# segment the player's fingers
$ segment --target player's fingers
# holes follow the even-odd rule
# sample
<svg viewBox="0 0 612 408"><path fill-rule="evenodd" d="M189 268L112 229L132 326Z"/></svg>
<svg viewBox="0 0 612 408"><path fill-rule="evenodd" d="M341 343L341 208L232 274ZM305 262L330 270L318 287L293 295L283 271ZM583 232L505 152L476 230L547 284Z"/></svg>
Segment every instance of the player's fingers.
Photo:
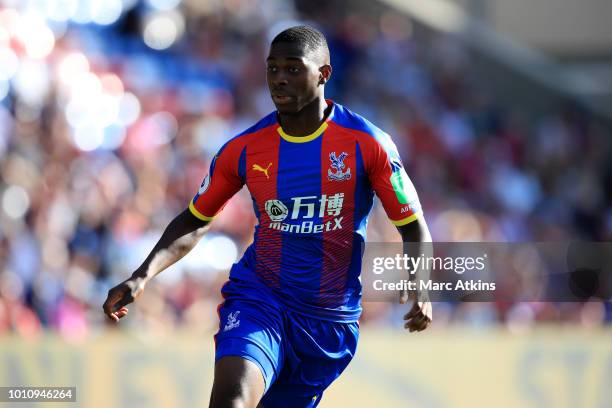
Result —
<svg viewBox="0 0 612 408"><path fill-rule="evenodd" d="M404 327L406 329L410 329L411 332L414 324L414 318L411 319L409 319L405 322Z"/></svg>
<svg viewBox="0 0 612 408"><path fill-rule="evenodd" d="M415 330L418 331L425 330L431 321L430 317L423 314L419 314L419 315L410 320L410 327Z"/></svg>
<svg viewBox="0 0 612 408"><path fill-rule="evenodd" d="M431 320L427 319L422 323L420 330L419 328L419 331L422 331L426 329L431 324Z"/></svg>
<svg viewBox="0 0 612 408"><path fill-rule="evenodd" d="M421 331L426 329L431 323L432 322L431 315L431 314L424 313L423 316L423 317L419 323L418 321L417 327L417 331Z"/></svg>
<svg viewBox="0 0 612 408"><path fill-rule="evenodd" d="M409 332L412 332L416 330L416 327L413 322L409 322L404 325L404 328L409 330Z"/></svg>
<svg viewBox="0 0 612 408"><path fill-rule="evenodd" d="M112 288L108 293L107 298L103 305L103 311L108 317L116 322L118 321L120 317L123 317L124 313L120 316L116 313L123 308L126 304L130 303L129 299L130 295L124 291L120 290L116 288ZM126 295L129 296L126 300Z"/></svg>
<svg viewBox="0 0 612 408"><path fill-rule="evenodd" d="M107 315L113 320L113 321L118 322L119 320L120 319L128 314L128 310L126 307L122 307L122 308L115 312L113 312Z"/></svg>
<svg viewBox="0 0 612 408"><path fill-rule="evenodd" d="M123 308L121 309L115 313L116 317L119 319L120 319L128 314L128 312L127 308Z"/></svg>
<svg viewBox="0 0 612 408"><path fill-rule="evenodd" d="M427 324L428 320L427 316L423 315L419 315L412 320L412 326L415 330L419 330L423 325Z"/></svg>
<svg viewBox="0 0 612 408"><path fill-rule="evenodd" d="M429 325L432 322L428 319L424 319L418 326L416 330L420 332L421 331L425 330Z"/></svg>
<svg viewBox="0 0 612 408"><path fill-rule="evenodd" d="M428 325L429 324L425 321L423 321L417 324L413 324L406 327L405 328L409 329L409 332L419 332L424 330Z"/></svg>
<svg viewBox="0 0 612 408"><path fill-rule="evenodd" d="M404 326L405 328L409 328L411 332L412 331L420 326L421 322L422 322L424 317L421 315L412 318L407 321L406 322Z"/></svg>

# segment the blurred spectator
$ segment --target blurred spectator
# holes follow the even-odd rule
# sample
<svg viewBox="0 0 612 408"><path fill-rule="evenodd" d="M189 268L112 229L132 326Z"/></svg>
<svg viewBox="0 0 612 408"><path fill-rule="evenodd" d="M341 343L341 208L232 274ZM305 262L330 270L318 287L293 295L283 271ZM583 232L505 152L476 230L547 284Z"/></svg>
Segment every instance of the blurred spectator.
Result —
<svg viewBox="0 0 612 408"><path fill-rule="evenodd" d="M109 284L129 275L142 261L173 215L184 209L206 173L211 157L224 142L273 109L264 81L264 58L271 35L303 17L316 22L328 34L335 74L328 90L330 97L373 120L394 137L422 200L435 241L481 241L610 240L612 236L612 174L609 131L574 103L530 121L520 102L501 108L470 73L468 53L458 43L440 34L418 34L409 18L389 12L362 13L348 9L342 1L331 1L315 10L307 4L267 0L260 4L239 0L230 2L168 1L141 3L135 1L76 3L75 8L61 8L62 2L8 2L0 14L0 333L14 331L24 336L36 336L42 327L52 327L66 337L77 341L102 323L101 304ZM229 266L250 242L255 220L248 195L241 193L228 205L210 233L188 258L160 277L134 309L140 316L129 324L150 327L184 324L197 330L214 330L219 289ZM590 303L571 307L550 305L441 305L443 321L469 321L476 326L506 321L513 330L535 321L571 319L591 326L612 319L609 305ZM369 235L372 241L397 241L400 237L379 208L373 212ZM394 319L395 309L376 304L364 313L364 321Z"/></svg>

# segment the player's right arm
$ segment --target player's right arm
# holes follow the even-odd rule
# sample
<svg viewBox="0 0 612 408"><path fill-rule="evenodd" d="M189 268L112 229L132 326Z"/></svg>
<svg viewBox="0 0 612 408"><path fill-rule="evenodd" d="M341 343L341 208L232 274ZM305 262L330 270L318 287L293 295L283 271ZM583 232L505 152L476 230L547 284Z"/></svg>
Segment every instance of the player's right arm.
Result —
<svg viewBox="0 0 612 408"><path fill-rule="evenodd" d="M143 291L147 283L158 274L179 260L191 250L208 230L209 224L215 215L220 212L225 204L244 184L242 148L239 144L228 142L213 159L208 173L195 196L190 202L188 208L172 220L163 233L160 239L140 267L126 280L109 290L107 298L103 306L104 313L112 320L117 321L128 313L126 306L134 301Z"/></svg>
<svg viewBox="0 0 612 408"><path fill-rule="evenodd" d="M210 221L203 221L192 214L190 210L186 209L171 221L155 246L140 267L126 280L109 290L107 298L103 306L104 312L111 319L117 321L128 313L126 306L134 301L143 291L149 280L185 256L197 243L206 232Z"/></svg>

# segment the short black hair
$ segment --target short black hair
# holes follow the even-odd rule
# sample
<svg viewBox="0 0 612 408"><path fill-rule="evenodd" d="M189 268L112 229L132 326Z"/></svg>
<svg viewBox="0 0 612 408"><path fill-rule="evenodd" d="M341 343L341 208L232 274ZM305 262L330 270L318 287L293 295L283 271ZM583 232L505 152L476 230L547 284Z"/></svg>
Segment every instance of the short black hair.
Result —
<svg viewBox="0 0 612 408"><path fill-rule="evenodd" d="M308 25L297 26L291 27L281 32L272 40L271 45L284 42L296 44L304 48L304 51L308 53L315 53L319 54L329 61L329 48L324 34L320 31Z"/></svg>

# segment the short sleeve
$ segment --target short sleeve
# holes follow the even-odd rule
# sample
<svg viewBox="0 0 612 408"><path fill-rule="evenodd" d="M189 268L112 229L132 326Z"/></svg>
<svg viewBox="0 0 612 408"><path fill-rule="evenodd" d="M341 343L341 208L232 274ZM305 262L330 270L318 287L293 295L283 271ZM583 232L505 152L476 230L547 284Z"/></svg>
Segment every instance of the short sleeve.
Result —
<svg viewBox="0 0 612 408"><path fill-rule="evenodd" d="M390 220L397 226L403 226L417 219L422 212L418 196L413 184L406 172L394 143L388 135L384 134L375 138L371 137L362 149L367 172L374 191L379 198Z"/></svg>
<svg viewBox="0 0 612 408"><path fill-rule="evenodd" d="M211 162L208 174L205 177L198 191L189 204L189 209L194 216L204 221L211 221L215 215L219 213L230 198L241 189L244 184L243 170L244 166L244 146L230 141L220 149Z"/></svg>

